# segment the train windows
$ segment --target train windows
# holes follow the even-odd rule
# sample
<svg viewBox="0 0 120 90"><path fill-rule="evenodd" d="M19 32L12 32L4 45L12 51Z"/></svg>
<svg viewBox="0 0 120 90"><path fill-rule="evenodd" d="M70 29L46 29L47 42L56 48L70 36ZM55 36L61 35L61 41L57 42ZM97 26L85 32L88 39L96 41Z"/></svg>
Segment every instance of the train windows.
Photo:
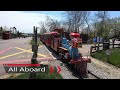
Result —
<svg viewBox="0 0 120 90"><path fill-rule="evenodd" d="M60 34L57 34L53 37L55 38L59 38L60 36Z"/></svg>

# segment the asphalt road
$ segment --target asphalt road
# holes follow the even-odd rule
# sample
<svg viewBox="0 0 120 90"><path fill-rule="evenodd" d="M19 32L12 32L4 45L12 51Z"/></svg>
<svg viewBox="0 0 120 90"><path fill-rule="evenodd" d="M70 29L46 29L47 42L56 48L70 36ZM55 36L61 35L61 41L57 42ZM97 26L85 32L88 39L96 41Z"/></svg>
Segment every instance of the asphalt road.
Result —
<svg viewBox="0 0 120 90"><path fill-rule="evenodd" d="M4 69L3 64L9 64L7 63L11 64L15 63L14 64L20 63L24 64L26 63L30 64L31 62L31 60L33 53L31 50L31 45L29 43L32 38L30 37L27 38L15 39L4 40L0 39L0 76L4 74L6 74ZM52 60L52 58L48 51L47 50L44 45L40 45L38 48L38 55L37 59L39 62L48 60Z"/></svg>

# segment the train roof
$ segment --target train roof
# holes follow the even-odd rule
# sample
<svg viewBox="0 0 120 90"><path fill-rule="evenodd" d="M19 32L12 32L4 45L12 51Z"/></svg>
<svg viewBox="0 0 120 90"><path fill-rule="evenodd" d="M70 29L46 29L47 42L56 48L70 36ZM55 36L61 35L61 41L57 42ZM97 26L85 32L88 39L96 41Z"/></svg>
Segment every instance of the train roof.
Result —
<svg viewBox="0 0 120 90"><path fill-rule="evenodd" d="M60 34L58 32L54 31L50 32L43 33L46 35L53 35Z"/></svg>
<svg viewBox="0 0 120 90"><path fill-rule="evenodd" d="M80 36L80 34L76 32L72 32L71 34L70 32L70 36L76 37L76 38Z"/></svg>
<svg viewBox="0 0 120 90"><path fill-rule="evenodd" d="M45 32L47 33L43 33L46 34L51 34L51 32Z"/></svg>
<svg viewBox="0 0 120 90"><path fill-rule="evenodd" d="M57 28L52 31L55 31L57 32L60 33L64 32L63 28Z"/></svg>
<svg viewBox="0 0 120 90"><path fill-rule="evenodd" d="M52 31L51 34L60 34L58 32L54 31Z"/></svg>

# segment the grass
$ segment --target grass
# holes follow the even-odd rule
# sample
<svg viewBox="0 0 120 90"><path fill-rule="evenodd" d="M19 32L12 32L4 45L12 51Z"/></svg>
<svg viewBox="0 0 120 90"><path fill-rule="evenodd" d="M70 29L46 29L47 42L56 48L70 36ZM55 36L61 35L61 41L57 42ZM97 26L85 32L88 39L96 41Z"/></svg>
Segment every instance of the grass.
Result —
<svg viewBox="0 0 120 90"><path fill-rule="evenodd" d="M36 75L36 79L63 79L61 75L56 72L53 72L51 75L49 72L49 68L46 72L38 73L36 73L37 77ZM30 73L24 73L22 74L21 74L15 77L15 75L13 75L6 79L29 79Z"/></svg>
<svg viewBox="0 0 120 90"><path fill-rule="evenodd" d="M54 71L55 70L51 75L50 72L50 68L49 70L48 66L49 65L45 66L47 68L45 72L40 72L36 73L36 79L63 79L61 75L57 73L57 69L55 67ZM21 73L23 74L17 75L13 74L9 77L6 79L29 79L30 73ZM41 66L40 65L40 67L41 67Z"/></svg>
<svg viewBox="0 0 120 90"><path fill-rule="evenodd" d="M29 44L34 45L35 43L34 44L34 39L32 39ZM42 42L40 41L38 41L38 45L42 45Z"/></svg>
<svg viewBox="0 0 120 90"><path fill-rule="evenodd" d="M50 73L37 73L37 78L35 79L63 79L61 75L56 73L48 74ZM19 75L15 77L11 76L8 78L6 79L29 79L30 74L29 73L25 73L20 75Z"/></svg>
<svg viewBox="0 0 120 90"><path fill-rule="evenodd" d="M120 68L120 48L114 48L116 49L111 49L111 54L109 58L109 63L114 64L112 65L119 66ZM100 51L94 54L93 55L94 58L101 60L106 62L107 61L107 57L105 52L107 51L103 50L101 51Z"/></svg>
<svg viewBox="0 0 120 90"><path fill-rule="evenodd" d="M29 73L24 73L26 74L21 74L15 77L13 76L8 77L7 79L28 79L29 77Z"/></svg>

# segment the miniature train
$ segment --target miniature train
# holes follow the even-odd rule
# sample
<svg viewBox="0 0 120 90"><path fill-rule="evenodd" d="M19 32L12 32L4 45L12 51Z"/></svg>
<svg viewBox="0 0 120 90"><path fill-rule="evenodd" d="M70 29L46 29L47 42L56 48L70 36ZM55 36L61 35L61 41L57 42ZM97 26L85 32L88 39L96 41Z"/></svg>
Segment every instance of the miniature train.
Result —
<svg viewBox="0 0 120 90"><path fill-rule="evenodd" d="M50 47L58 53L59 53L60 60L61 60L71 66L71 68L75 68L73 69L78 72L80 75L81 76L87 76L87 63L90 63L91 62L90 58L84 58L81 54L78 49L78 46L80 34L76 32L73 32L66 36L65 37L65 32L58 32L59 30L58 31L54 31L46 33L45 33L42 35L40 35L40 39L45 45ZM70 36L70 38L67 37Z"/></svg>

